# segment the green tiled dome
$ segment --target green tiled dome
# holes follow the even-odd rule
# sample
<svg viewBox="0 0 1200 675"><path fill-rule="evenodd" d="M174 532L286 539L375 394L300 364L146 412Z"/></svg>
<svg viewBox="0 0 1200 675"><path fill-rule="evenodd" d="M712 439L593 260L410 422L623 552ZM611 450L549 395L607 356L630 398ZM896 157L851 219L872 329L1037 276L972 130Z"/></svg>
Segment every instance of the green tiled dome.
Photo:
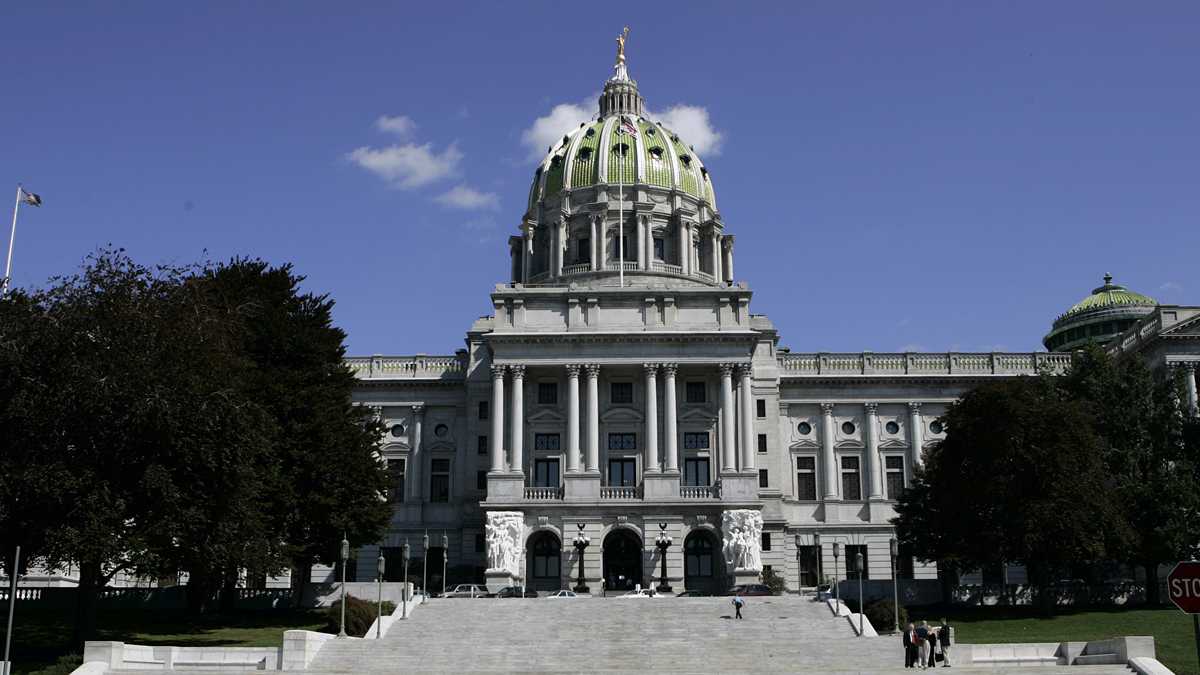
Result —
<svg viewBox="0 0 1200 675"><path fill-rule="evenodd" d="M1118 336L1145 315L1151 312L1158 303L1154 299L1112 283L1112 276L1105 274L1103 285L1092 290L1091 294L1074 305L1054 321L1051 331L1042 341L1050 351L1066 351L1080 347L1089 342L1103 344Z"/></svg>

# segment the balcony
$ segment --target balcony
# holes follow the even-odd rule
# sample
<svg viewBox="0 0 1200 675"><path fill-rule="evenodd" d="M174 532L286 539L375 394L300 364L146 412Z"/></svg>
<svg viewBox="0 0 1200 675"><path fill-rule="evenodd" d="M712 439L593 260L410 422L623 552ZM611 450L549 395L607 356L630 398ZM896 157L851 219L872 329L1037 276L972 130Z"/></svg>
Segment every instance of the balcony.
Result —
<svg viewBox="0 0 1200 675"><path fill-rule="evenodd" d="M717 499L720 495L719 484L710 486L691 486L681 485L680 490L680 497L683 499L693 500L702 499Z"/></svg>
<svg viewBox="0 0 1200 675"><path fill-rule="evenodd" d="M559 501L563 500L563 489L560 487L525 487L524 494L525 501L534 501L538 502Z"/></svg>
<svg viewBox="0 0 1200 675"><path fill-rule="evenodd" d="M641 490L640 486L623 486L619 487L605 486L600 487L600 500L619 501L636 500L641 498Z"/></svg>

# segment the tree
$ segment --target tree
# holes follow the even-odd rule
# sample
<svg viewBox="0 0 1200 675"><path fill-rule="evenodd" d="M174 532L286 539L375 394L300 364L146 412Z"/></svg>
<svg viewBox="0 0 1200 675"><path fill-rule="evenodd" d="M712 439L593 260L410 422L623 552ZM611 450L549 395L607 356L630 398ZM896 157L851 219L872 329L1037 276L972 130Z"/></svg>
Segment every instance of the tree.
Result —
<svg viewBox="0 0 1200 675"><path fill-rule="evenodd" d="M1110 551L1115 559L1132 561L1145 567L1147 602L1159 603L1158 567L1162 564L1188 558L1200 538L1200 525L1194 515L1200 512L1200 493L1195 489L1197 464L1196 444L1188 444L1179 397L1179 384L1173 377L1155 376L1140 358L1132 356L1117 360L1093 345L1076 355L1070 372L1059 381L1067 395L1082 402L1090 410L1094 428L1101 441L1101 455L1113 484L1112 498L1118 502L1130 534L1121 547Z"/></svg>
<svg viewBox="0 0 1200 675"><path fill-rule="evenodd" d="M901 496L894 521L900 543L911 546L920 559L959 570L974 569L1002 561L1024 564L1045 610L1051 609L1048 588L1058 571L1073 563L1103 560L1111 542L1125 536L1125 524L1107 494L1112 486L1100 456L1101 442L1093 430L1093 421L1082 405L1064 397L1047 377L1013 379L981 385L950 406L942 420L946 430L945 439L928 449L924 468L915 471L912 487Z"/></svg>

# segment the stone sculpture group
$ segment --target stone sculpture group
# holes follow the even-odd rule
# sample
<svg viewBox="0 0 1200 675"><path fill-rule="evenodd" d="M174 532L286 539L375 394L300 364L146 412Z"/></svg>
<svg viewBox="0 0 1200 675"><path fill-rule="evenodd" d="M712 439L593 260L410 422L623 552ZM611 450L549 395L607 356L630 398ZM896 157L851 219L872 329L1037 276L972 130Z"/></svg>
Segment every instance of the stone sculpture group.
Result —
<svg viewBox="0 0 1200 675"><path fill-rule="evenodd" d="M756 510L739 509L726 511L722 515L723 549L724 560L730 569L754 571L761 571L762 567L760 546L763 523L761 512Z"/></svg>
<svg viewBox="0 0 1200 675"><path fill-rule="evenodd" d="M520 512L505 511L487 512L486 531L488 572L503 571L515 577L520 577L520 558L524 524L524 514Z"/></svg>

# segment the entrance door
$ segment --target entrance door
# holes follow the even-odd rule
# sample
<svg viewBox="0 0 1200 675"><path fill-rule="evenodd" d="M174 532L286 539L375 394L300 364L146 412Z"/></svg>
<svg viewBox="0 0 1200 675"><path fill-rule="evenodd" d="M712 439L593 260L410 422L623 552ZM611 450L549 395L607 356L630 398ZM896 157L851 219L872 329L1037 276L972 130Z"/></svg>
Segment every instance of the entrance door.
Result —
<svg viewBox="0 0 1200 675"><path fill-rule="evenodd" d="M690 534L684 543L685 567L685 586L687 590L697 590L717 595L725 590L722 586L722 576L719 569L720 560L716 552L716 547L713 536L709 532L700 531Z"/></svg>
<svg viewBox="0 0 1200 675"><path fill-rule="evenodd" d="M553 533L544 531L534 535L529 545L529 558L527 562L529 578L528 587L538 591L559 591L563 586L561 575L561 545L558 538Z"/></svg>
<svg viewBox="0 0 1200 675"><path fill-rule="evenodd" d="M639 538L633 531L624 528L613 530L603 541L603 568L605 588L612 591L631 590L642 583L643 559L642 544Z"/></svg>

